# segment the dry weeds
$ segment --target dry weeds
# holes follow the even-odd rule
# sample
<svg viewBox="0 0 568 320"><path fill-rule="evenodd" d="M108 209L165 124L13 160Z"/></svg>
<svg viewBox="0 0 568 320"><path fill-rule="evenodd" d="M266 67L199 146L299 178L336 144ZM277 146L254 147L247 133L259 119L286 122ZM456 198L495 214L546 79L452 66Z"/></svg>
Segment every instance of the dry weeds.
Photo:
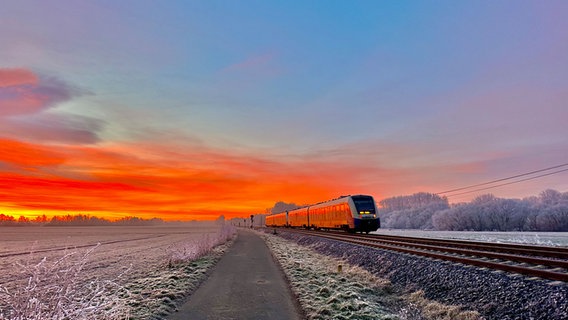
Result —
<svg viewBox="0 0 568 320"><path fill-rule="evenodd" d="M418 305L421 310L423 315L429 320L478 320L482 319L481 315L476 311L464 311L461 307L452 305L447 305L427 299L423 291L419 290L409 295L407 299L412 303Z"/></svg>
<svg viewBox="0 0 568 320"><path fill-rule="evenodd" d="M120 284L123 273L114 279L85 278L84 268L92 253L98 246L86 250L66 252L62 256L55 259L44 257L38 262L34 262L34 256L33 251L25 263L18 262L16 266L19 270L18 280L10 286L0 285L0 319L22 320L61 319L128 319L127 298L130 293Z"/></svg>

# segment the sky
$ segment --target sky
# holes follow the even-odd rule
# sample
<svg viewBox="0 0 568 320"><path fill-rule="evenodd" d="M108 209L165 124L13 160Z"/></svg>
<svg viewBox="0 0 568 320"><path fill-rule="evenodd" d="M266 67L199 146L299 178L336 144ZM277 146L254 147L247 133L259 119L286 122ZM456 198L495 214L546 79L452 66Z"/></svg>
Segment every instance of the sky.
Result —
<svg viewBox="0 0 568 320"><path fill-rule="evenodd" d="M263 212L277 201L310 204L349 194L371 194L377 200L420 192L436 193L568 163L568 1L442 1L123 1L3 0L0 12L0 213L17 215L87 214L110 218L132 216L178 220L229 218ZM568 171L510 185L449 197L450 203L467 201L486 192L509 199L536 195L547 189L568 192Z"/></svg>

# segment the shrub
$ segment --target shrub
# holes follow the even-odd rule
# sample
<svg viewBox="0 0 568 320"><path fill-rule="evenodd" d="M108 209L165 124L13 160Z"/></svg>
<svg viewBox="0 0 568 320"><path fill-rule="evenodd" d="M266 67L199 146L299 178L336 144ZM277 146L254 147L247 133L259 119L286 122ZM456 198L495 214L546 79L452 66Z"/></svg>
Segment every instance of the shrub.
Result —
<svg viewBox="0 0 568 320"><path fill-rule="evenodd" d="M236 232L236 228L234 226L227 224L223 224L218 232L215 235L207 234L198 239L194 239L181 243L176 244L169 247L169 256L168 265L171 266L176 264L199 259L207 254L215 247L230 240Z"/></svg>

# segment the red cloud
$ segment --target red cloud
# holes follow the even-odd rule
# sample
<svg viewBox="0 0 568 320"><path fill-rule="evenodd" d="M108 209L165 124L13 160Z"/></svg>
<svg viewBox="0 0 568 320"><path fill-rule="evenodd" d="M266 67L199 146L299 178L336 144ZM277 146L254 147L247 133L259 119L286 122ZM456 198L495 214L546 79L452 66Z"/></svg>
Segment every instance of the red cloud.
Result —
<svg viewBox="0 0 568 320"><path fill-rule="evenodd" d="M46 101L50 97L38 93L38 77L31 71L23 69L0 69L0 117L5 116L9 116L23 114L31 114L41 111L47 105Z"/></svg>
<svg viewBox="0 0 568 320"><path fill-rule="evenodd" d="M0 138L0 163L2 162L11 164L12 166L21 167L52 166L61 164L64 160L63 156L53 151L49 148L19 141Z"/></svg>
<svg viewBox="0 0 568 320"><path fill-rule="evenodd" d="M23 85L35 85L38 81L38 77L32 72L28 70L19 68L0 68L0 88L5 87Z"/></svg>

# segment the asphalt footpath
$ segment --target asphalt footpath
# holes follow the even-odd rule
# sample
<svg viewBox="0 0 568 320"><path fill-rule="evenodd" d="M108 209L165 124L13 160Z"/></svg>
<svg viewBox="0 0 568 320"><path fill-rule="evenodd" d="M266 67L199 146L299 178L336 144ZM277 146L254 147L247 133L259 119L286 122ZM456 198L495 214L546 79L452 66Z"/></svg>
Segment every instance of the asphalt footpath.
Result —
<svg viewBox="0 0 568 320"><path fill-rule="evenodd" d="M284 276L272 256L263 239L253 232L240 229L234 243L218 262L205 282L190 296L188 301L175 313L167 319L173 320L230 319L258 319L287 320L302 319L301 314Z"/></svg>

